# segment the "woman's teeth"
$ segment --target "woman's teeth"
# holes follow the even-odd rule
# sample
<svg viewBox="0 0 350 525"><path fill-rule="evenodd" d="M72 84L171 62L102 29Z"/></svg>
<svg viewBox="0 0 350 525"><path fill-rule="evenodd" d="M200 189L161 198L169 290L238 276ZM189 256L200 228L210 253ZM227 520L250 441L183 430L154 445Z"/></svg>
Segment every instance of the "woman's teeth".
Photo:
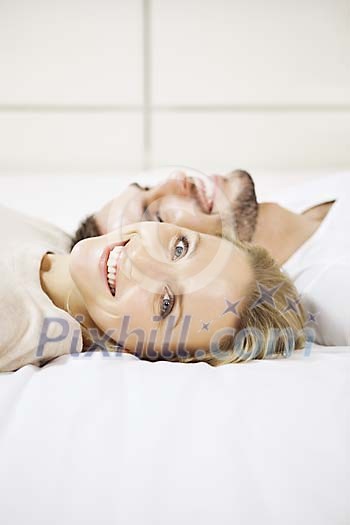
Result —
<svg viewBox="0 0 350 525"><path fill-rule="evenodd" d="M108 258L107 263L107 279L110 290L113 296L115 296L116 290L116 282L117 264L117 260L119 256L120 252L123 247L121 246L116 246L111 251Z"/></svg>

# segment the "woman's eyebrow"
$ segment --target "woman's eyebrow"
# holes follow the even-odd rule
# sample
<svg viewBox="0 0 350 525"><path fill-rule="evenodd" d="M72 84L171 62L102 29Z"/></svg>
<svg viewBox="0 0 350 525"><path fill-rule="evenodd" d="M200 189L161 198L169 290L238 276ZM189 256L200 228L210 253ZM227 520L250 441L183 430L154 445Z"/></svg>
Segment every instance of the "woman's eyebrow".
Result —
<svg viewBox="0 0 350 525"><path fill-rule="evenodd" d="M181 292L175 296L175 300L177 304L177 314L176 321L174 325L174 329L176 327L180 320L183 316L183 293Z"/></svg>
<svg viewBox="0 0 350 525"><path fill-rule="evenodd" d="M201 237L199 233L194 231L192 236L191 234L189 251L187 255L188 258L193 256L196 252L198 249L200 242Z"/></svg>

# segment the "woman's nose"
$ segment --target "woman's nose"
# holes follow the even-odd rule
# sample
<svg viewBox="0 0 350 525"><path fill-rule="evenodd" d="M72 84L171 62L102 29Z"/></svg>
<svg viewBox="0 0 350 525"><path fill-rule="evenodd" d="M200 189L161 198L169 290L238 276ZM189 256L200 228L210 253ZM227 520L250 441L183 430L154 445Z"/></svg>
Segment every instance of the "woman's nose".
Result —
<svg viewBox="0 0 350 525"><path fill-rule="evenodd" d="M172 280L173 274L172 270L166 259L166 255L164 252L164 246L160 240L155 228L150 227L152 223L148 223L147 231L138 231L130 240L124 248L125 251L123 261L123 272L128 279L136 285L145 287L151 291L156 292L159 288L159 282Z"/></svg>
<svg viewBox="0 0 350 525"><path fill-rule="evenodd" d="M155 222L143 222L133 225L133 230L126 248L127 255L131 262L140 265L142 264L145 268L159 265L156 263L164 263L167 261L166 252L166 245L164 241L164 234L167 227Z"/></svg>

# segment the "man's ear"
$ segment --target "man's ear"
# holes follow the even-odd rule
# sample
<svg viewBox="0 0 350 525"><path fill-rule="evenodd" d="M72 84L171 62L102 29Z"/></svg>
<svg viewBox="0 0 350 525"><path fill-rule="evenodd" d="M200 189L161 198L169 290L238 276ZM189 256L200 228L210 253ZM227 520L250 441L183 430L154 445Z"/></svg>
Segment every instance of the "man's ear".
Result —
<svg viewBox="0 0 350 525"><path fill-rule="evenodd" d="M251 175L245 170L239 169L235 169L235 170L228 172L225 176L229 178L234 177L245 179L243 178L249 178L253 183L253 179Z"/></svg>

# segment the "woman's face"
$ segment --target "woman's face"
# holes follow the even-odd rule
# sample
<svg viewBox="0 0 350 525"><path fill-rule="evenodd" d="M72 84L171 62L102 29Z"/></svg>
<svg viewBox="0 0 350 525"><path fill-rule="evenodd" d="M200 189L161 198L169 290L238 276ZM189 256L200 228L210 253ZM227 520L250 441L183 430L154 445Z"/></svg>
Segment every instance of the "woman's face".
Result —
<svg viewBox="0 0 350 525"><path fill-rule="evenodd" d="M240 308L252 276L245 254L233 244L223 239L185 229L171 224L146 222L127 226L122 233L115 232L102 236L83 240L76 245L70 255L70 272L91 317L99 329L132 353L149 358L166 358L184 348L191 352L198 349L209 350L212 335L220 336L222 328L238 326Z"/></svg>

